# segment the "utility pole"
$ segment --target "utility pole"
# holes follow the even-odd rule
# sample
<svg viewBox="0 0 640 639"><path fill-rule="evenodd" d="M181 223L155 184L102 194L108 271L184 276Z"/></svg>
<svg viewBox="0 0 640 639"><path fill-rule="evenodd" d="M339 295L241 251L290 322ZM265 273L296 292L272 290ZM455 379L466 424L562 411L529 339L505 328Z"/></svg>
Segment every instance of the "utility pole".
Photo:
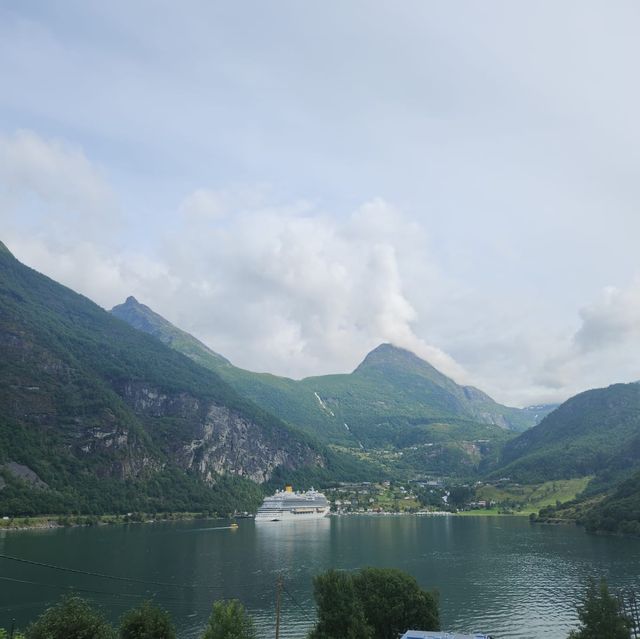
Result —
<svg viewBox="0 0 640 639"><path fill-rule="evenodd" d="M632 622L632 630L634 639L638 639L638 633L640 630L640 618L637 599L634 591L630 589L628 595L628 599L630 611L630 615Z"/></svg>
<svg viewBox="0 0 640 639"><path fill-rule="evenodd" d="M275 639L280 639L280 621L281 599L281 594L283 586L283 580L282 576L278 576L276 583L276 620Z"/></svg>

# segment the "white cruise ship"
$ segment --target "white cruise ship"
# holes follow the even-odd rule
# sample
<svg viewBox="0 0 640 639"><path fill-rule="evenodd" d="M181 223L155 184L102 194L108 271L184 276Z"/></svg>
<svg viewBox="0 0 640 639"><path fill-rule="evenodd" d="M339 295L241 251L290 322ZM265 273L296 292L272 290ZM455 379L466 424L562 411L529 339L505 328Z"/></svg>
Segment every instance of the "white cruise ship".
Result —
<svg viewBox="0 0 640 639"><path fill-rule="evenodd" d="M286 486L285 491L278 491L272 496L267 496L255 515L255 521L286 521L314 519L319 519L324 517L329 513L330 505L325 495L312 489L306 492L294 492L291 486Z"/></svg>

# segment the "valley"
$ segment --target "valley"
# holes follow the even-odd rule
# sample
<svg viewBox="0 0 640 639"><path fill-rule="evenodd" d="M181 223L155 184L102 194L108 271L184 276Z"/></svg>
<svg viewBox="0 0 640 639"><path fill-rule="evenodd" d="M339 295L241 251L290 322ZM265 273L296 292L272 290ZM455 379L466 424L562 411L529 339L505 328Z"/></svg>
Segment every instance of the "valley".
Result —
<svg viewBox="0 0 640 639"><path fill-rule="evenodd" d="M629 497L637 493L636 483L621 484L640 468L640 384L620 384L583 393L562 404L519 409L502 406L477 389L459 385L407 350L385 343L370 351L353 372L294 380L237 368L227 359L131 297L108 313L87 299L20 264L3 245L0 251L0 337L3 349L0 400L0 511L10 517L57 513L81 517L132 512L153 513L191 511L223 514L255 509L264 495L291 481L300 489L313 485L331 490L347 482L438 482L446 490L472 486L467 500L455 505L461 510L550 514L560 503L583 504L566 511L564 517L616 531L617 498L625 504L623 530L634 533L638 516ZM437 506L415 495L413 503L392 506L400 511ZM597 515L596 507L608 508L605 515Z"/></svg>

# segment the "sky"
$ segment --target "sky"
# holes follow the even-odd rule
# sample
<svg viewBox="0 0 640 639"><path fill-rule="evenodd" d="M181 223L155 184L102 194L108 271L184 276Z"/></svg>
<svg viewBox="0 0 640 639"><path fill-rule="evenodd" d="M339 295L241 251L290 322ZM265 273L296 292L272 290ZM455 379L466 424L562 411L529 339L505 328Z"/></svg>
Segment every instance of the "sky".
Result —
<svg viewBox="0 0 640 639"><path fill-rule="evenodd" d="M381 341L408 348L459 382L477 386L499 401L517 406L560 401L589 388L640 379L640 83L636 80L640 48L640 5L636 2L547 1L313 0L247 1L67 0L63 3L3 0L0 6L0 238L20 260L110 309L131 294L241 367L295 377L350 371Z"/></svg>

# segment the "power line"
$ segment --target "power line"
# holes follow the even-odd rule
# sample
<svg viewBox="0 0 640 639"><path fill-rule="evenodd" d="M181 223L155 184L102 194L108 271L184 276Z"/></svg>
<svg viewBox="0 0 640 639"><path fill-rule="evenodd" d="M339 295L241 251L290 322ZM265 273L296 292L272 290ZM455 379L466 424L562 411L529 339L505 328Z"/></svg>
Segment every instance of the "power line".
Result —
<svg viewBox="0 0 640 639"><path fill-rule="evenodd" d="M289 591L283 581L282 586L284 591L289 597L296 606L298 606L303 614L310 622L315 623L314 619L310 617L306 610Z"/></svg>
<svg viewBox="0 0 640 639"><path fill-rule="evenodd" d="M3 554L0 554L0 558L20 563L69 573L144 585L189 589L218 590L225 587L221 585L212 586L198 583L184 584L147 580L82 570L41 562L26 559ZM179 599L168 598L164 596L158 597L156 593L149 593L141 594L116 592L77 587L72 585L64 584L53 584L1 576L0 580L57 589L67 589L78 592L115 598L144 599L152 598L162 604L170 606L176 605L189 606L194 610L202 608ZM315 623L314 619L309 615L307 611L290 592L282 580L281 587L291 600L300 610L309 622ZM254 586L250 584L234 584L235 587Z"/></svg>
<svg viewBox="0 0 640 639"><path fill-rule="evenodd" d="M189 589L193 589L200 588L210 590L222 589L225 586L219 585L211 585L195 583L191 584L184 584L156 581L145 580L96 572L87 571L35 561L3 554L0 554L0 559L5 559L16 562L70 573L91 576L125 582L156 586ZM236 587L252 586L254 584L248 583L246 584L235 584Z"/></svg>
<svg viewBox="0 0 640 639"><path fill-rule="evenodd" d="M5 581L63 590L67 589L74 592L111 597L115 599L152 599L157 602L171 607L178 605L187 606L192 609L203 610L206 608L178 599L174 599L163 597L157 597L155 593L136 594L132 593L122 593L110 591L83 588L64 584L53 584L15 578L0 576L0 580ZM9 608L14 606L4 606L4 608ZM210 607L205 610L209 611Z"/></svg>
<svg viewBox="0 0 640 639"><path fill-rule="evenodd" d="M0 576L0 580L18 583L61 589L68 589L80 592L95 594L107 595L116 597L133 598L148 598L154 595L150 593L143 594L127 593L123 593L83 588L65 584L52 584L14 578L2 576ZM176 599L171 601L181 601Z"/></svg>

